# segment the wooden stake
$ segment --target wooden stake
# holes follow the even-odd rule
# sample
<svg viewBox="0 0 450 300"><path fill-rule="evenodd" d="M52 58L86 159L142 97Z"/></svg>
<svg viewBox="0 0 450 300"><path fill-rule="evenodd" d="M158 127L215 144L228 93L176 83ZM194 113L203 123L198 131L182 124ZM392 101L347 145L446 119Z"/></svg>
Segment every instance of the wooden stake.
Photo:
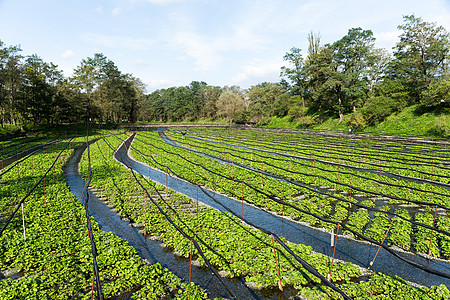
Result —
<svg viewBox="0 0 450 300"><path fill-rule="evenodd" d="M243 206L244 194L244 186L243 182L241 182L242 192L241 203L242 201L242 220L243 218L243 210L244 204Z"/></svg>
<svg viewBox="0 0 450 300"><path fill-rule="evenodd" d="M190 242L190 261L189 278L188 295L188 300L190 300L191 281L192 264L193 247L193 243L191 239Z"/></svg>
<svg viewBox="0 0 450 300"><path fill-rule="evenodd" d="M91 300L93 300L94 286L95 270L94 268L93 273L92 279L91 290Z"/></svg>
<svg viewBox="0 0 450 300"><path fill-rule="evenodd" d="M281 292L282 290L283 292L283 289L281 279L280 272L279 268L278 261L275 248L274 244L274 240L273 235L271 235L273 247L273 250L276 263L278 276L279 281L278 282L278 286Z"/></svg>
<svg viewBox="0 0 450 300"><path fill-rule="evenodd" d="M328 280L331 280L332 272L332 270L334 262L335 252L337 244L337 240L339 229L340 224L339 222L337 227L336 234L336 238L335 238L333 254L330 268L330 273L328 275Z"/></svg>
<svg viewBox="0 0 450 300"><path fill-rule="evenodd" d="M147 228L147 201L144 197L144 237L146 240Z"/></svg>
<svg viewBox="0 0 450 300"><path fill-rule="evenodd" d="M433 230L431 230L429 245L428 254L429 256L431 252L431 246L433 234ZM432 227L436 226L435 225L436 216L437 212L437 206L435 206L434 217L433 221L433 225Z"/></svg>
<svg viewBox="0 0 450 300"><path fill-rule="evenodd" d="M196 198L197 202L196 201L197 215L197 224L198 226L199 218L199 199L198 188L198 184L196 187L196 196L197 194Z"/></svg>
<svg viewBox="0 0 450 300"><path fill-rule="evenodd" d="M43 191L45 203L46 203L45 192L45 178L47 177L44 177L43 180L43 187L44 191Z"/></svg>
<svg viewBox="0 0 450 300"><path fill-rule="evenodd" d="M370 263L369 266L369 270L372 267L375 260L381 248L381 246L384 242L391 227L394 221L395 217L396 216L394 216L391 221L391 223L388 229L385 234L380 246L379 246L374 258Z"/></svg>
<svg viewBox="0 0 450 300"><path fill-rule="evenodd" d="M26 233L25 225L24 214L23 201L21 205L22 210L22 214L23 226L23 231L24 241L26 241L26 235L25 231Z"/></svg>
<svg viewBox="0 0 450 300"><path fill-rule="evenodd" d="M283 179L283 187L282 200L284 203L285 199L285 182ZM284 204L282 204L282 214L284 217Z"/></svg>

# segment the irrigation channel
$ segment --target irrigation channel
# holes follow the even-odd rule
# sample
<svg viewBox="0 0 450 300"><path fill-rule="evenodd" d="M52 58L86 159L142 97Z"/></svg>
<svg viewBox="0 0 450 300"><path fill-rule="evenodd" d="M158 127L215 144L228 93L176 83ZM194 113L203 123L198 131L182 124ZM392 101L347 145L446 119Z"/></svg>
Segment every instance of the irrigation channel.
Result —
<svg viewBox="0 0 450 300"><path fill-rule="evenodd" d="M189 260L179 258L169 251L162 247L160 242L151 239L147 239L141 234L137 228L129 226L129 223L123 220L101 200L97 197L94 191L89 190L89 198L88 207L90 213L100 225L102 230L109 232L113 232L121 238L127 240L130 245L135 248L141 257L151 263L159 263L173 273L182 279L187 282L189 278ZM288 299L294 294L292 290L286 289L283 293L275 289L264 291L255 291L246 286L244 280L230 280L223 278L226 283L235 294L239 295L239 299ZM68 161L64 170L64 176L71 192L80 200L85 183L79 171L79 162L87 146L84 144L75 150L73 154ZM192 281L202 288L208 291L208 296L212 298L217 297L231 297L222 284L214 275L210 270L205 267L192 266ZM128 156L127 151L123 145L116 153L120 158L122 154L124 159ZM160 173L159 179L165 178L163 173ZM97 140L91 140L91 144ZM126 162L130 161L128 158Z"/></svg>
<svg viewBox="0 0 450 300"><path fill-rule="evenodd" d="M211 200L210 196L227 206L234 212L239 215L243 212L245 219L254 224L284 237L289 241L312 246L314 251L331 256L334 248L330 246L330 233L298 223L249 205L244 204L242 209L242 203L226 196L209 191L209 196L199 190L198 200L223 212L224 208ZM397 275L411 282L427 286L443 284L450 287L450 280L421 270L395 257L385 250L381 249L371 270L391 275ZM367 269L379 247L368 243L339 237L335 257L338 259L353 263ZM196 199L196 186L181 179L170 176L152 167L151 173L151 179L191 198ZM148 165L133 159L129 154L129 150L126 146L131 144L135 135L130 135L127 143L123 143L116 152L114 157L145 177L150 173ZM450 263L442 260L429 260L423 257L409 253L399 253L406 258L446 273L450 273Z"/></svg>

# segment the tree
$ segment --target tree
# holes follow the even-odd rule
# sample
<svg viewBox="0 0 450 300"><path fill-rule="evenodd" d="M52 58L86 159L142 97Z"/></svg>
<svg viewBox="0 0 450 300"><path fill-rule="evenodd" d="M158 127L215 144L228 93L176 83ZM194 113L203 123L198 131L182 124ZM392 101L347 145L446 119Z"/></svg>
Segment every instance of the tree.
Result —
<svg viewBox="0 0 450 300"><path fill-rule="evenodd" d="M94 92L101 83L101 79L105 76L101 73L104 71L103 65L107 64L107 58L102 54L96 53L93 58L88 57L88 58L82 60L81 64L74 71L73 80L78 87L80 92L86 94L87 102L84 113L85 121L86 123L90 121L92 117L96 117L95 111L93 95Z"/></svg>
<svg viewBox="0 0 450 300"><path fill-rule="evenodd" d="M368 65L367 76L369 87L369 93L373 93L375 87L380 81L384 76L386 74L386 70L388 66L391 61L391 57L389 53L385 49L377 48L370 53L368 57Z"/></svg>
<svg viewBox="0 0 450 300"><path fill-rule="evenodd" d="M331 91L329 87L330 85L329 79L334 77L335 70L333 67L333 51L330 45L328 44L320 48L319 52L315 53L310 53L306 63L307 83L308 95L311 102L311 106L319 110L325 109L326 110L331 109L332 97Z"/></svg>
<svg viewBox="0 0 450 300"><path fill-rule="evenodd" d="M275 113L275 109L274 105L278 97L280 97L285 91L281 85L276 83L263 82L257 85L250 87L247 93L247 96L249 100L249 109L250 115L252 119L258 122L261 118L266 117L270 117Z"/></svg>
<svg viewBox="0 0 450 300"><path fill-rule="evenodd" d="M24 69L24 96L22 101L19 106L19 109L25 118L33 122L34 126L44 121L48 124L54 124L55 111L58 107L59 104L56 100L57 86L63 79L62 72L57 69L57 66L52 63L46 63L41 58L36 55L32 55L26 58Z"/></svg>
<svg viewBox="0 0 450 300"><path fill-rule="evenodd" d="M188 110L187 116L194 120L198 119L201 115L201 111L205 104L204 100L201 96L200 98L200 93L201 89L207 86L207 83L203 81L199 82L200 81L192 81L189 86L190 92L190 101L189 101L187 110Z"/></svg>
<svg viewBox="0 0 450 300"><path fill-rule="evenodd" d="M442 26L438 26L434 23L425 22L420 18L411 15L409 16L404 16L404 24L397 27L404 32L400 36L400 42L396 45L394 54L395 59L391 65L391 73L392 77L402 81L408 87L412 104L420 101L423 91L426 90L433 81L448 74L448 57L450 53L449 34Z"/></svg>
<svg viewBox="0 0 450 300"><path fill-rule="evenodd" d="M23 56L20 55L21 49L19 46L10 46L6 47L0 39L0 116L2 128L4 128L5 121L5 115L9 115L8 122L15 125L16 121L16 109L18 98L20 97L22 81L22 62Z"/></svg>
<svg viewBox="0 0 450 300"><path fill-rule="evenodd" d="M289 68L285 66L281 67L281 72L280 77L286 78L290 81L288 86L291 94L294 95L303 95L305 87L305 71L304 67L303 58L301 54L301 49L294 47L290 49L290 52L288 52L284 55L283 60L288 62L293 67Z"/></svg>
<svg viewBox="0 0 450 300"><path fill-rule="evenodd" d="M430 85L428 89L427 89L422 92L421 103L423 106L430 107L434 107L443 106L450 107L450 77L446 77L438 80L434 80Z"/></svg>
<svg viewBox="0 0 450 300"><path fill-rule="evenodd" d="M84 112L86 123L96 118L100 121L113 122L121 122L126 119L129 122L135 122L137 118L138 103L143 99L144 87L141 81L128 74L123 74L114 63L102 54L96 53L93 58L87 58L82 60L81 64L74 71L74 75L72 80L79 89L80 93L84 94L87 100Z"/></svg>
<svg viewBox="0 0 450 300"><path fill-rule="evenodd" d="M220 96L222 92L222 88L217 86L203 86L203 87L199 89L198 94L199 102L203 104L202 108L201 113L202 116L208 118L214 118L216 117L217 109L217 103Z"/></svg>
<svg viewBox="0 0 450 300"><path fill-rule="evenodd" d="M243 94L238 87L225 87L217 102L217 115L227 117L230 123L241 113L246 109L246 102Z"/></svg>
<svg viewBox="0 0 450 300"><path fill-rule="evenodd" d="M349 30L347 35L333 44L335 71L333 79L338 103L337 107L341 122L343 119L343 111L350 105L355 113L358 107L362 107L367 96L368 86L367 73L374 44L375 39L371 30L363 30L360 28L353 28Z"/></svg>

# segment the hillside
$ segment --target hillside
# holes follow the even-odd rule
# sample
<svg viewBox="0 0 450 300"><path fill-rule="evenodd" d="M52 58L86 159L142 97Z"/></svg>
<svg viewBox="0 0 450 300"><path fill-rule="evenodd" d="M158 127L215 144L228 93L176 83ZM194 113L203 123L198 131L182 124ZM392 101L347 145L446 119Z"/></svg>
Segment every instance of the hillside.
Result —
<svg viewBox="0 0 450 300"><path fill-rule="evenodd" d="M436 111L420 111L417 104L406 108L400 112L390 115L382 122L374 126L368 126L363 128L355 129L351 122L353 114L346 115L343 122L339 122L339 118L331 118L327 119L322 123L311 127L312 130L319 131L329 131L346 132L351 128L355 131L360 131L366 133L405 136L424 136L450 138L450 109L447 108ZM266 128L301 129L304 127L302 123L294 120L290 116L281 118L277 117L272 117L267 125L262 127Z"/></svg>

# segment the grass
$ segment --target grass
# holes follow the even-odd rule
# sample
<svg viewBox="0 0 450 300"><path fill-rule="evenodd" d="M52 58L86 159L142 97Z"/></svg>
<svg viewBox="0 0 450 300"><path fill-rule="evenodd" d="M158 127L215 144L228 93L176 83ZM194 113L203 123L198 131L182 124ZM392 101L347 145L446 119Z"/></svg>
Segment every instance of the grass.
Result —
<svg viewBox="0 0 450 300"><path fill-rule="evenodd" d="M410 106L399 112L387 117L385 121L372 127L368 127L367 130L368 131L380 134L386 133L394 135L404 135L427 136L450 137L450 109L443 109L439 111L420 111L419 106Z"/></svg>
<svg viewBox="0 0 450 300"><path fill-rule="evenodd" d="M351 123L353 114L344 115L344 121L340 122L338 118L329 117L323 118L322 122L311 127L312 130L317 131L348 132L350 128L353 128L353 132L362 132L370 134L404 136L418 136L450 138L450 108L443 108L439 110L429 111L424 111L419 106L415 105L406 108L400 112L390 115L382 122L373 126L369 126L355 129ZM263 125L264 128L291 129L303 129L304 125L300 122L294 120L289 116L284 117L271 117L269 122Z"/></svg>

